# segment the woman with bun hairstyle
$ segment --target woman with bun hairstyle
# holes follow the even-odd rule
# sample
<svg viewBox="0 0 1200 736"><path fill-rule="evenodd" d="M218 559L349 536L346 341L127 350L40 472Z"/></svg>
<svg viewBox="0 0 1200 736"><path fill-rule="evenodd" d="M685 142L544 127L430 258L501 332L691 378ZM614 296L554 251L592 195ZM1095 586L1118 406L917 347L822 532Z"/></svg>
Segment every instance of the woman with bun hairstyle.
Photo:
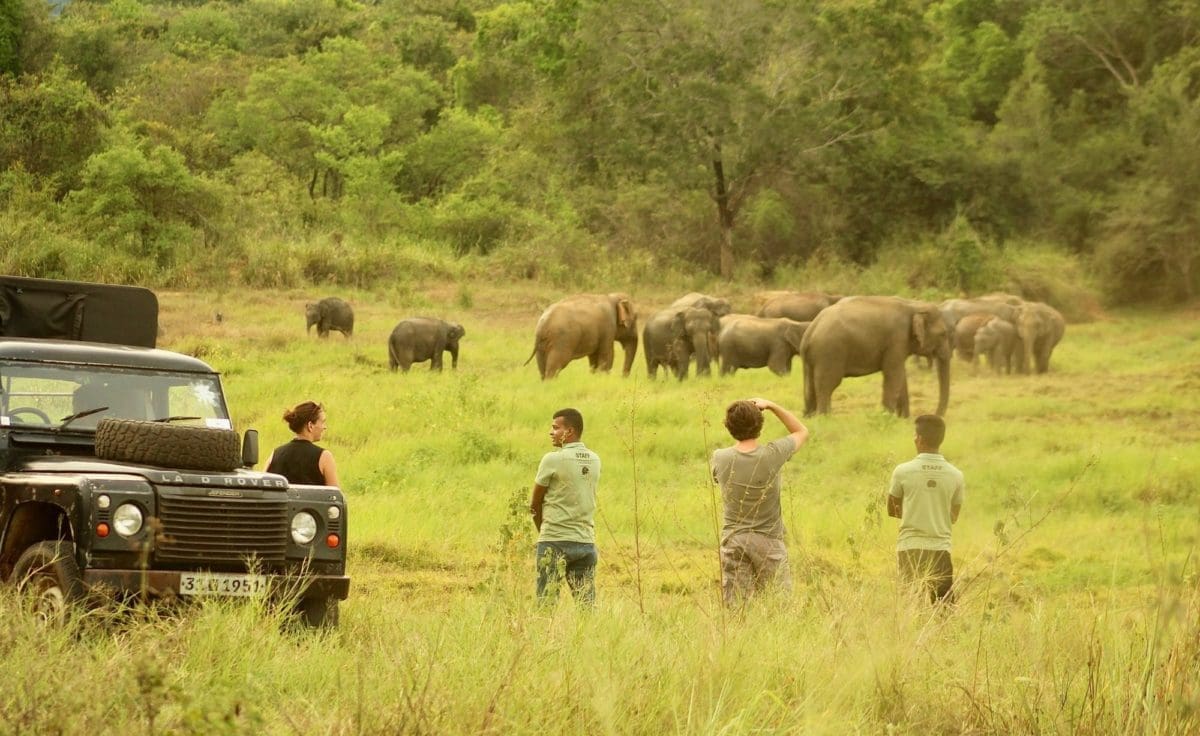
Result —
<svg viewBox="0 0 1200 736"><path fill-rule="evenodd" d="M315 444L320 441L326 429L326 416L322 406L312 401L305 401L285 411L283 418L295 435L290 442L275 449L267 462L266 471L284 476L291 483L297 484L339 486L335 462L331 452Z"/></svg>

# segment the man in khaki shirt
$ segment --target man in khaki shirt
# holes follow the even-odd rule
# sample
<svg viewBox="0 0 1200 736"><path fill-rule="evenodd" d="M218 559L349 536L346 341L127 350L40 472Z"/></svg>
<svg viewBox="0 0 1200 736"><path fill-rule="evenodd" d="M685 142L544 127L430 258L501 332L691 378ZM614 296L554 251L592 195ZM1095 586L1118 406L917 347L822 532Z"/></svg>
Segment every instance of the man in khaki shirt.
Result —
<svg viewBox="0 0 1200 736"><path fill-rule="evenodd" d="M601 468L600 457L582 444L583 418L578 410L567 408L554 413L549 437L556 450L545 454L539 465L531 495L530 511L539 534L536 551L537 597L542 601L557 600L558 581L564 573L572 594L585 606L593 606L595 598L594 572L598 559L595 543L594 519L597 486Z"/></svg>
<svg viewBox="0 0 1200 736"><path fill-rule="evenodd" d="M726 410L725 426L735 441L734 445L716 450L712 455L711 466L714 479L721 488L724 508L724 519L721 536L722 586L725 605L733 606L773 584L784 590L790 590L791 580L781 509L781 468L808 438L808 430L791 412L768 400L758 398L733 402ZM771 410L780 420L790 434L761 446L758 439L763 427L763 410Z"/></svg>
<svg viewBox="0 0 1200 736"><path fill-rule="evenodd" d="M897 551L900 574L907 582L926 588L932 602L952 602L953 567L951 560L951 526L957 519L964 499L965 487L963 474L939 453L945 434L945 421L937 415L921 415L915 421L914 443L918 454L915 459L899 465L893 471L887 502L889 515L901 520Z"/></svg>

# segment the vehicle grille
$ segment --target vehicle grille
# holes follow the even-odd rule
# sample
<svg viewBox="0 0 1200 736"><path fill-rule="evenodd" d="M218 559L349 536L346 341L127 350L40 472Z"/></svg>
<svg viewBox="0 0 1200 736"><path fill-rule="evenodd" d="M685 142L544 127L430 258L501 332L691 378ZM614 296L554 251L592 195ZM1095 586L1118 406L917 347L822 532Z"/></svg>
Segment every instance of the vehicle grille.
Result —
<svg viewBox="0 0 1200 736"><path fill-rule="evenodd" d="M285 557L289 535L289 524L286 498L217 498L171 492L160 492L158 503L158 517L162 526L155 547L155 558L161 562L207 563L221 562L244 562L251 557L262 562L281 562Z"/></svg>

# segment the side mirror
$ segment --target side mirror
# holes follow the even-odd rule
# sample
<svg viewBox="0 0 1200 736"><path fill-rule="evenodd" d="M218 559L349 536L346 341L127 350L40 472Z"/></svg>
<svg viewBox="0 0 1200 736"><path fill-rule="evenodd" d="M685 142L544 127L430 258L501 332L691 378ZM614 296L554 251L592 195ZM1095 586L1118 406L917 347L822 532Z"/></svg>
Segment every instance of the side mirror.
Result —
<svg viewBox="0 0 1200 736"><path fill-rule="evenodd" d="M259 441L257 430L253 429L247 429L243 435L242 452L241 451L243 467L251 468L259 462Z"/></svg>

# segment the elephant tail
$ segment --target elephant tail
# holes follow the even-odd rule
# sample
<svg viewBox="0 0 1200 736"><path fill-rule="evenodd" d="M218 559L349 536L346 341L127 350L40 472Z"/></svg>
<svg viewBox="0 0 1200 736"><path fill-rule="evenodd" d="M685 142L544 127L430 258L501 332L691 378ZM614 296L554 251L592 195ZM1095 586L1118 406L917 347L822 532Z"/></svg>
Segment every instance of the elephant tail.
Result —
<svg viewBox="0 0 1200 736"><path fill-rule="evenodd" d="M537 352L537 346L536 341L534 347L529 356L526 360L522 365L523 366L527 365L533 358Z"/></svg>
<svg viewBox="0 0 1200 736"><path fill-rule="evenodd" d="M803 369L804 375L804 398L805 408L804 412L806 416L812 415L817 410L816 392L816 388L814 380L814 370L812 362L806 356L802 354Z"/></svg>
<svg viewBox="0 0 1200 736"><path fill-rule="evenodd" d="M390 370L395 371L400 363L394 342L395 341L389 340L388 346L389 360L389 366Z"/></svg>

